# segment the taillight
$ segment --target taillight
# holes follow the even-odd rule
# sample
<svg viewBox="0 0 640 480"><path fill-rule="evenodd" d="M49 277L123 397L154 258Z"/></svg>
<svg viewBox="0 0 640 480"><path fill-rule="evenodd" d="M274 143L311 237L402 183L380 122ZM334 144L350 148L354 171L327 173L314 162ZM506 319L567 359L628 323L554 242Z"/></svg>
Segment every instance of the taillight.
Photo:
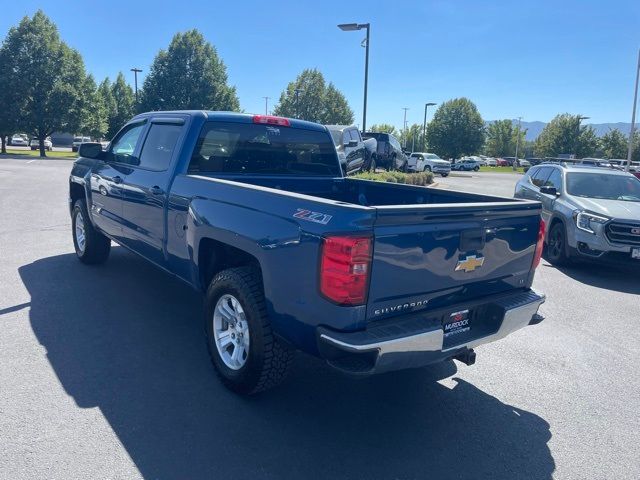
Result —
<svg viewBox="0 0 640 480"><path fill-rule="evenodd" d="M266 115L253 115L253 123L262 124L274 125L285 126L290 127L290 121L286 118L276 116Z"/></svg>
<svg viewBox="0 0 640 480"><path fill-rule="evenodd" d="M338 304L352 306L366 303L371 263L372 241L370 237L341 236L330 236L323 239L321 249L320 276L320 289L322 294L330 300Z"/></svg>
<svg viewBox="0 0 640 480"><path fill-rule="evenodd" d="M543 250L544 243L544 239L546 227L545 221L541 217L540 221L537 241L532 267L533 269L537 268L540 262Z"/></svg>

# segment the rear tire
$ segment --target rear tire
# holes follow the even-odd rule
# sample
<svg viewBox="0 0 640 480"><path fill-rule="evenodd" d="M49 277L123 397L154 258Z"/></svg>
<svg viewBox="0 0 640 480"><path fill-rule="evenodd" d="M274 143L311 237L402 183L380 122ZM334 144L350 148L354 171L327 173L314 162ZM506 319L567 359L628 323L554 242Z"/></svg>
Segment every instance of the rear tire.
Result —
<svg viewBox="0 0 640 480"><path fill-rule="evenodd" d="M446 177L450 174L446 173L442 173L441 175L442 177Z"/></svg>
<svg viewBox="0 0 640 480"><path fill-rule="evenodd" d="M477 172L481 169L477 166L473 168L473 171Z"/></svg>
<svg viewBox="0 0 640 480"><path fill-rule="evenodd" d="M110 239L95 229L90 221L85 201L81 199L75 202L72 214L72 232L74 245L76 253L80 261L86 264L99 264L105 262L109 256L111 243Z"/></svg>
<svg viewBox="0 0 640 480"><path fill-rule="evenodd" d="M292 363L293 351L274 335L266 310L261 276L258 269L251 267L240 267L225 270L217 274L211 282L206 294L205 315L205 330L210 358L220 379L225 386L236 393L250 395L275 387L285 379ZM234 356L237 347L240 353Z"/></svg>
<svg viewBox="0 0 640 480"><path fill-rule="evenodd" d="M570 258L567 252L566 230L563 224L559 222L554 224L549 233L547 241L547 259L551 264L559 266L567 266L570 262Z"/></svg>

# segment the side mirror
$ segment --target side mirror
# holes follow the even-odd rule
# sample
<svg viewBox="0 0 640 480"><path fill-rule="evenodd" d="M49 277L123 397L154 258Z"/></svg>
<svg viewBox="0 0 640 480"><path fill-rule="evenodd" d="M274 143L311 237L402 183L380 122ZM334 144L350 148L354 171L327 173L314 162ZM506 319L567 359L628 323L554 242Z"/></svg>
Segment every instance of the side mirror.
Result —
<svg viewBox="0 0 640 480"><path fill-rule="evenodd" d="M540 192L544 194L555 196L559 195L556 188L552 186L544 186L540 187Z"/></svg>
<svg viewBox="0 0 640 480"><path fill-rule="evenodd" d="M78 152L78 156L81 157L93 159L102 159L104 155L104 151L102 149L102 145L99 143L82 143L79 147Z"/></svg>

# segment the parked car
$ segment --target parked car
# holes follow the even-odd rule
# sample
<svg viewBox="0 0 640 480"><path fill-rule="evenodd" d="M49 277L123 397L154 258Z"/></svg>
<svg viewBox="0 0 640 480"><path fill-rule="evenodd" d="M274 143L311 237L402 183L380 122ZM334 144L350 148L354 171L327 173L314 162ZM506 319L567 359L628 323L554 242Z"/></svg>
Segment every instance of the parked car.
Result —
<svg viewBox="0 0 640 480"><path fill-rule="evenodd" d="M583 165L595 166L598 167L613 168L613 166L608 160L595 158L585 158L576 162L576 164Z"/></svg>
<svg viewBox="0 0 640 480"><path fill-rule="evenodd" d="M25 134L14 134L11 138L10 145L13 146L29 146L29 139L27 135Z"/></svg>
<svg viewBox="0 0 640 480"><path fill-rule="evenodd" d="M382 167L388 170L396 170L407 171L408 165L408 159L403 151L399 141L392 135L387 133L371 132L366 132L361 135L366 139L373 138L377 140L377 166Z"/></svg>
<svg viewBox="0 0 640 480"><path fill-rule="evenodd" d="M545 240L547 247L547 258L551 263L559 265L567 264L576 259L599 260L640 266L640 180L630 174L613 169L563 163L559 164L542 164L531 168L517 183L514 197L540 201L543 206L543 218L549 227Z"/></svg>
<svg viewBox="0 0 640 480"><path fill-rule="evenodd" d="M531 165L529 161L525 159L517 159L517 165L520 167L530 167Z"/></svg>
<svg viewBox="0 0 640 480"><path fill-rule="evenodd" d="M30 147L32 151L37 150L39 150L40 146L39 140L37 138L33 138L30 143ZM44 144L45 150L50 151L52 150L52 144L51 137L46 137L44 141Z"/></svg>
<svg viewBox="0 0 640 480"><path fill-rule="evenodd" d="M81 143L87 143L91 142L91 137L75 136L72 143L72 150L73 152L77 152Z"/></svg>
<svg viewBox="0 0 640 480"><path fill-rule="evenodd" d="M436 154L424 152L415 152L410 154L408 161L408 170L416 172L431 172L439 174L444 177L448 176L451 170L451 163L442 159Z"/></svg>
<svg viewBox="0 0 640 480"><path fill-rule="evenodd" d="M494 158L488 157L490 158L486 158L485 161L486 165L490 167L494 167L498 166L498 163L496 159Z"/></svg>
<svg viewBox="0 0 640 480"><path fill-rule="evenodd" d="M326 125L333 139L341 165L345 174L351 174L365 169L368 155L361 135L356 126L334 125Z"/></svg>
<svg viewBox="0 0 640 480"><path fill-rule="evenodd" d="M513 166L515 162L517 166L515 157L503 157L508 163L509 166Z"/></svg>
<svg viewBox="0 0 640 480"><path fill-rule="evenodd" d="M324 359L334 368L357 376L425 365L455 358L469 365L475 361L474 347L497 340L543 318L536 313L545 298L530 289L542 250L544 230L539 203L344 177L331 135L324 126L300 120L225 112L175 111L138 114L119 131L105 153L99 143L82 143L69 178L71 232L77 258L86 265L106 262L113 240L202 292L204 299L204 324L209 354L222 382L235 392L250 394L273 387L285 377L295 348ZM119 262L109 273L115 289L127 274L125 263ZM157 328L149 318L149 329Z"/></svg>
<svg viewBox="0 0 640 480"><path fill-rule="evenodd" d="M526 160L530 165L531 166L537 165L545 161L545 159L541 158L532 157L528 157Z"/></svg>
<svg viewBox="0 0 640 480"><path fill-rule="evenodd" d="M487 165L486 158L484 158L480 156L469 156L465 158L467 158L473 160L480 166L485 166Z"/></svg>
<svg viewBox="0 0 640 480"><path fill-rule="evenodd" d="M497 166L502 167L510 166L509 162L506 159L502 158L496 158Z"/></svg>
<svg viewBox="0 0 640 480"><path fill-rule="evenodd" d="M470 158L463 158L458 160L451 165L451 170L460 171L479 171L480 165L474 160Z"/></svg>

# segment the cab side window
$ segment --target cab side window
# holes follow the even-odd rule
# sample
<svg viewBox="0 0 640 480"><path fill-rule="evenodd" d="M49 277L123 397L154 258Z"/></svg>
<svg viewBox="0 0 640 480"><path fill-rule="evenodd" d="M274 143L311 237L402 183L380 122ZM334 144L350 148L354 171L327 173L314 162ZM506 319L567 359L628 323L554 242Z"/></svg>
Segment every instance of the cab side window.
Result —
<svg viewBox="0 0 640 480"><path fill-rule="evenodd" d="M130 125L123 130L111 143L110 149L106 156L106 161L110 162L132 164L138 163L133 155L136 150L137 145L140 139L140 136L145 127L145 122Z"/></svg>
<svg viewBox="0 0 640 480"><path fill-rule="evenodd" d="M541 187L549 176L552 169L548 167L542 167L533 174L531 178L531 183L537 187Z"/></svg>
<svg viewBox="0 0 640 480"><path fill-rule="evenodd" d="M143 146L140 156L139 166L152 170L159 171L167 170L170 164L176 144L183 128L182 125L170 124L152 124Z"/></svg>
<svg viewBox="0 0 640 480"><path fill-rule="evenodd" d="M562 192L562 175L559 169L554 168L549 176L544 183L544 186L548 186L556 188L557 192Z"/></svg>

